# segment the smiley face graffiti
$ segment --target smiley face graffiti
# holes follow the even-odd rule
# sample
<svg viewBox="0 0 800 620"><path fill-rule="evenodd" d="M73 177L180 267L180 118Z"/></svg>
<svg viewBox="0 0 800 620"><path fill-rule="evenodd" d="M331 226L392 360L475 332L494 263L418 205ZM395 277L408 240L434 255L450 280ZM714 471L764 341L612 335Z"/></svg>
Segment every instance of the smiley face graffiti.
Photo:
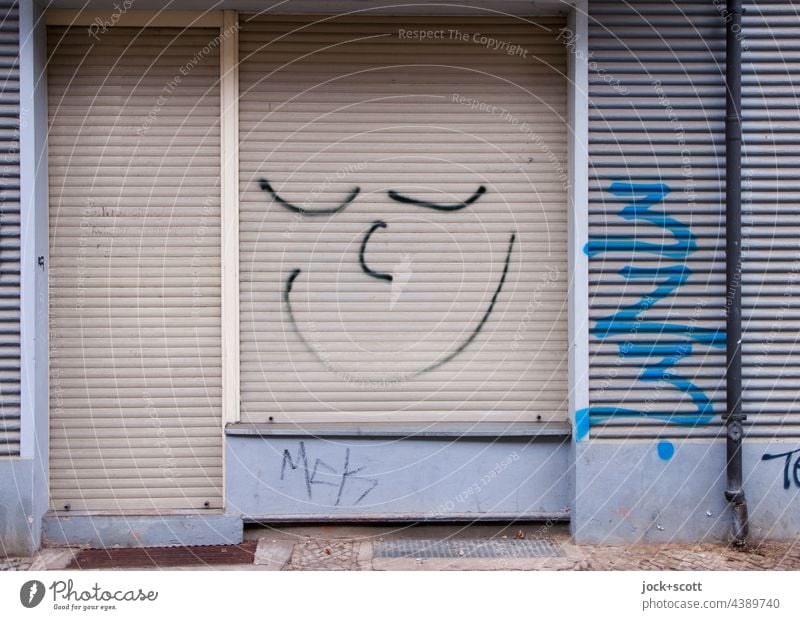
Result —
<svg viewBox="0 0 800 620"><path fill-rule="evenodd" d="M510 232L503 269L487 308L469 335L459 344L454 343L451 349L442 353L441 358L411 373L410 379L436 369L451 361L459 355L478 337L497 304L508 274L512 252L516 238L516 232ZM275 203L292 212L308 217L333 216L347 208L356 198L361 190L359 186L354 187L338 206L310 210L304 207L295 205L281 197L273 188L269 181L263 178L258 181L260 187ZM487 188L481 184L472 195L460 202L450 203L438 203L409 196L392 190L388 190L388 198L399 203L444 212L452 212L467 208L478 200L486 193ZM391 274L374 270L368 265L366 257L369 242L372 235L381 229L386 229L390 226L383 220L377 220L371 224L364 234L359 247L358 258L361 269L365 275L378 281L391 283L395 277ZM284 307L292 327L307 350L325 364L314 348L305 337L295 317L292 305L292 291L295 283L302 273L302 269L294 268L287 276L283 293Z"/></svg>
<svg viewBox="0 0 800 620"><path fill-rule="evenodd" d="M284 30L282 24L256 18L243 31L240 74L239 281L240 400L243 422L402 422L564 419L568 404L568 182L567 65L556 27L509 24L506 34L549 49L543 56L510 63L507 55L470 43L451 42L437 49L401 41L386 23L360 23L357 39L333 19Z"/></svg>

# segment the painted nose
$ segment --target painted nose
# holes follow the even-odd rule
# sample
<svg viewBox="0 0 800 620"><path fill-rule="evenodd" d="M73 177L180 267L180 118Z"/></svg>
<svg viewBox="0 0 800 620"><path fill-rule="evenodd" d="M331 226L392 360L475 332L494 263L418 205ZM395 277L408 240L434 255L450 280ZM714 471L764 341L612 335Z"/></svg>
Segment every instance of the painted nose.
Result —
<svg viewBox="0 0 800 620"><path fill-rule="evenodd" d="M359 261L363 271L369 276L381 280L391 282L393 278L392 274L378 272L374 271L367 265L365 257L366 249L369 240L374 232L380 228L387 228L387 224L383 221L379 220L372 224L370 228L365 234L361 244L359 255Z"/></svg>

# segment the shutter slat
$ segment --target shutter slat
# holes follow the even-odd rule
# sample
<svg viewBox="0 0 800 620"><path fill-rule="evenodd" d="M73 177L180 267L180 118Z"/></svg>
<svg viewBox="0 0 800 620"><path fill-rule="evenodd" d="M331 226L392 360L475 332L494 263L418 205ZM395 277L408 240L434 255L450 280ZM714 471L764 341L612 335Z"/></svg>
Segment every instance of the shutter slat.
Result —
<svg viewBox="0 0 800 620"><path fill-rule="evenodd" d="M219 32L215 29L114 28L95 41L84 28L51 28L49 32L50 185L51 351L51 500L53 508L90 511L121 510L167 511L222 506L219 136L219 46L195 57ZM169 93L164 87L177 76L182 78Z"/></svg>
<svg viewBox="0 0 800 620"><path fill-rule="evenodd" d="M241 396L243 421L310 421L478 419L564 420L566 416L567 190L561 174L567 167L565 51L557 36L565 21L556 17L524 23L510 19L358 17L340 16L315 23L307 17L240 17L240 264ZM398 29L456 29L518 44L528 56L518 58L473 42L448 39L433 42L405 41ZM302 217L277 204L258 184L265 177L282 198L311 211L337 205L358 185L360 194L346 209L330 217ZM416 199L447 204L465 201L483 185L485 189L470 206L448 213L390 199L390 189ZM366 275L358 257L366 233L377 219L388 225L373 232L363 257L373 271L394 275L391 282ZM503 286L490 315L483 321L504 271L511 234L516 234ZM469 339L476 329L481 332L453 359L416 377L417 372L440 361ZM284 296L287 278L294 269L302 269L290 295L296 332Z"/></svg>

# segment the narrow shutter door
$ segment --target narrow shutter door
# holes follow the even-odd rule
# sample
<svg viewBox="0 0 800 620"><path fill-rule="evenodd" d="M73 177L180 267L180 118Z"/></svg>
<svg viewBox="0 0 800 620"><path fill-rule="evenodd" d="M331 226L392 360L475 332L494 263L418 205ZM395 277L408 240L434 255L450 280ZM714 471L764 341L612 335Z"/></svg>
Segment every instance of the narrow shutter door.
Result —
<svg viewBox="0 0 800 620"><path fill-rule="evenodd" d="M219 50L217 29L145 28L113 28L93 38L85 28L50 28L49 99L51 395L51 496L54 509L163 511L222 506L220 274L220 211Z"/></svg>
<svg viewBox="0 0 800 620"><path fill-rule="evenodd" d="M725 349L724 328L725 274L724 199L724 21L713 3L699 1L674 4L648 0L631 4L616 0L591 2L589 24L590 165L589 246L590 320L590 415L593 437L615 438L715 434L725 405Z"/></svg>
<svg viewBox="0 0 800 620"><path fill-rule="evenodd" d="M240 38L240 142L241 393L243 421L562 420L566 417L567 359L566 52L559 36L563 18L512 19L345 17L312 19L280 17L243 17ZM334 214L313 213L344 203L358 191L347 207ZM420 40L413 32L437 33Z"/></svg>
<svg viewBox="0 0 800 620"><path fill-rule="evenodd" d="M20 185L19 164L19 76L18 65L19 43L19 30L17 2L0 4L0 95L0 132L3 163L0 183L0 457L20 455L20 448Z"/></svg>
<svg viewBox="0 0 800 620"><path fill-rule="evenodd" d="M800 52L796 46L800 36L800 16L797 4L787 0L783 2L746 3L743 25L743 252L743 409L748 415L748 436L775 437L800 437L800 407L797 396L797 384L800 377L800 349L797 344L800 327L800 250L797 224L800 219L800 86Z"/></svg>

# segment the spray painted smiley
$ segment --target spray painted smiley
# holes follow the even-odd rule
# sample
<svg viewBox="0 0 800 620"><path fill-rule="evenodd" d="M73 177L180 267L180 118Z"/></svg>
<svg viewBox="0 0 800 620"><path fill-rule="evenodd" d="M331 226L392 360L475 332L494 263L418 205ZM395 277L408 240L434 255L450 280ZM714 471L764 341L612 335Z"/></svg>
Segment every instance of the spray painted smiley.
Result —
<svg viewBox="0 0 800 620"><path fill-rule="evenodd" d="M486 310L467 338L439 359L412 373L408 378L413 378L437 369L457 357L478 337L494 309L507 278L512 252L516 239L516 232L511 232L505 257L502 273ZM266 193L280 206L299 215L311 217L332 216L346 209L360 193L360 187L354 187L338 206L328 208L311 210L296 205L281 197L268 180L262 178L258 181L260 188ZM461 202L446 204L432 202L415 198L391 190L387 193L390 199L399 203L444 212L458 211L467 207L475 202L488 191L484 185L480 185L472 195ZM307 350L313 354L324 366L324 362L304 336L297 322L292 306L291 294L294 284L303 271L296 267L287 276L283 290L283 303L292 328ZM392 274L376 271L369 267L366 258L367 247L372 235L380 229L388 229L388 224L381 219L372 223L363 236L360 246L358 260L364 274L376 280L391 283L394 278Z"/></svg>

